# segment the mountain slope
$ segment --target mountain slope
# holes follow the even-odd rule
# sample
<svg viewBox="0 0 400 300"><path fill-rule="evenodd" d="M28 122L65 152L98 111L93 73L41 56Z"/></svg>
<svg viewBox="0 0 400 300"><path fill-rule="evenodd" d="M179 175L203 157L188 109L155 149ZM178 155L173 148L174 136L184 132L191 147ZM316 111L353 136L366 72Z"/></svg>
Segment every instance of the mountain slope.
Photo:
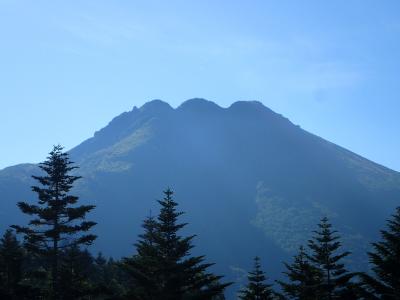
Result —
<svg viewBox="0 0 400 300"><path fill-rule="evenodd" d="M327 215L341 232L348 247L356 254L352 256L353 267L365 266L365 252L370 241L376 238L379 229L400 199L400 174L363 158L347 150L309 133L257 102L236 102L228 108L221 108L212 102L201 99L191 99L174 109L161 100L155 100L118 116L92 137L70 151L71 157L80 167L79 172L84 178L76 188L82 200L97 204L97 208L91 217L99 223L97 230L100 237L94 247L114 256L127 255L133 251L132 244L140 230L140 223L150 211L157 209L155 200L161 197L161 191L170 185L176 192L176 199L186 213L184 219L190 223L187 231L198 234L196 250L216 262L220 271L231 276L240 275L241 268L247 268L253 256L258 255L264 258L268 272L275 276L282 270L281 261L287 258L298 245L305 242L321 217ZM21 222L22 218L15 205L16 200L35 200L35 196L29 190L31 173L38 171L34 165L21 165L0 170L1 228Z"/></svg>

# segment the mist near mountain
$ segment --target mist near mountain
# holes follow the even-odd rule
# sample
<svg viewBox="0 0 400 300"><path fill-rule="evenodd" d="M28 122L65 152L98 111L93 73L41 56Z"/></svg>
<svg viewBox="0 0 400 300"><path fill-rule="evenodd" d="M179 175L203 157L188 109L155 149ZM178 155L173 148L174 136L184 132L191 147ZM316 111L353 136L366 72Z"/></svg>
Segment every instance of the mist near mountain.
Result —
<svg viewBox="0 0 400 300"><path fill-rule="evenodd" d="M232 280L241 279L255 254L262 257L267 274L276 278L283 269L281 261L288 260L299 245L307 242L320 219L327 215L343 237L344 246L352 252L349 263L355 268L365 269L367 265L366 251L370 242L376 240L380 229L400 200L400 173L377 164L308 132L256 101L238 101L226 109L204 99L190 99L175 109L163 101L155 100L118 116L93 136L69 151L71 159L80 167L76 173L83 176L74 191L83 203L91 203L98 206L89 218L99 223L95 230L99 237L92 249L116 257L133 254L134 249L132 245L141 231L142 220L148 215L157 213L157 199L161 199L163 190L170 186L175 192L175 199L185 213L181 220L189 223L185 230L190 234L197 234L194 251L198 254L206 254L209 261L218 263L214 268ZM20 224L26 220L15 205L17 201L36 201L35 194L30 191L32 180L30 176L40 171L36 165L24 164L0 170L0 226L3 231L9 224Z"/></svg>

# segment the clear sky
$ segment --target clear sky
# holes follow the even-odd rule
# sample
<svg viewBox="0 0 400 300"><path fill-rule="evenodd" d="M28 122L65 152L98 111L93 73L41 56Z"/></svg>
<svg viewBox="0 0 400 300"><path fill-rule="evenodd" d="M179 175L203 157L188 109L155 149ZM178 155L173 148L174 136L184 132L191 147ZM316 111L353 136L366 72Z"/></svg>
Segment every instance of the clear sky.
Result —
<svg viewBox="0 0 400 300"><path fill-rule="evenodd" d="M213 101L225 107L238 100L258 100L305 129L388 167L400 171L400 1L337 0L333 1L265 1L204 1L132 1L114 1L0 0L0 168L23 162L38 162L43 160L53 144L60 143L70 148L93 135L94 131L103 127L115 116L155 98L165 100L175 107L187 98L201 97Z"/></svg>

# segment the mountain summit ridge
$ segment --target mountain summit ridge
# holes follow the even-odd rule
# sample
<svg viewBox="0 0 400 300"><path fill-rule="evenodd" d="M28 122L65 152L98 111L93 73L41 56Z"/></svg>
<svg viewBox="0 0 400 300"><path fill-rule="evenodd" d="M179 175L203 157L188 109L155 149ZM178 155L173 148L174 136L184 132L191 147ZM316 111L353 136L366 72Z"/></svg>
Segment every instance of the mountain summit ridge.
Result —
<svg viewBox="0 0 400 300"><path fill-rule="evenodd" d="M93 144L95 140L100 140L104 138L109 140L96 143L101 147L106 146L106 143L112 143L128 135L135 129L137 124L148 121L152 118L160 118L170 115L193 113L197 115L213 115L234 113L238 113L244 116L257 112L259 114L265 113L276 119L282 118L286 122L289 120L274 112L259 101L236 101L226 108L220 106L214 102L201 98L193 98L183 102L176 108L171 107L167 102L157 99L152 100L139 107L134 106L131 111L124 112L114 118L103 128L95 132L93 136L71 150L72 153L79 152L78 148L87 146L89 144ZM91 152L95 148L90 148Z"/></svg>

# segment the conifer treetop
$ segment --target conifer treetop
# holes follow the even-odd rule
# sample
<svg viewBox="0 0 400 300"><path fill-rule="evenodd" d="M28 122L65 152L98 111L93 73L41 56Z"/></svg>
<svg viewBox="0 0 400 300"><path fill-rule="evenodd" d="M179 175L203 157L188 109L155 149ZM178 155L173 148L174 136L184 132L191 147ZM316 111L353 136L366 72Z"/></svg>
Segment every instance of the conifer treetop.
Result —
<svg viewBox="0 0 400 300"><path fill-rule="evenodd" d="M247 275L248 282L244 289L239 292L239 298L243 300L267 300L274 299L274 293L272 289L272 285L266 283L267 278L264 272L261 267L260 259L257 255L254 259L254 263L253 270L248 272L248 277Z"/></svg>
<svg viewBox="0 0 400 300"><path fill-rule="evenodd" d="M368 274L360 274L367 291L369 294L381 299L400 299L400 207L397 207L395 213L391 219L387 220L387 228L381 231L381 241L372 243L373 249L374 250L368 253L372 266L372 270L375 276L372 276Z"/></svg>

